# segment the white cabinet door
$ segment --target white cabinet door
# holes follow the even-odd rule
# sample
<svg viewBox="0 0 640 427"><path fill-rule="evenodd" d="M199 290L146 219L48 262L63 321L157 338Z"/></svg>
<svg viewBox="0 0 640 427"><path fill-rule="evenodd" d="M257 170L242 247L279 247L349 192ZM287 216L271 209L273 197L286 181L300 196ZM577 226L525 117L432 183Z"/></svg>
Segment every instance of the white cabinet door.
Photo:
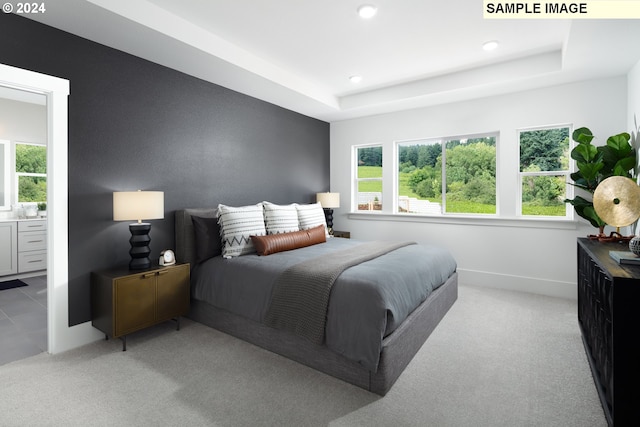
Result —
<svg viewBox="0 0 640 427"><path fill-rule="evenodd" d="M15 274L17 273L17 223L10 221L8 222L0 222L0 276Z"/></svg>

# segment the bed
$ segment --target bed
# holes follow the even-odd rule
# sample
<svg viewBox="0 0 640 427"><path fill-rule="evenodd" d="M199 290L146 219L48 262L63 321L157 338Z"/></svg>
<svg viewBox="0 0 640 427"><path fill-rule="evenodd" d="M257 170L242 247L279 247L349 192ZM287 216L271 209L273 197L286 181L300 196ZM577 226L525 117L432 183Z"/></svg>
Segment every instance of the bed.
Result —
<svg viewBox="0 0 640 427"><path fill-rule="evenodd" d="M340 256L344 253L355 253L368 245L351 239L327 238L325 242L265 256L247 254L228 259L218 255L203 259L201 251L202 220L216 218L217 208L198 208L175 211L176 256L178 261L192 263L192 298L189 318L382 396L386 394L458 297L455 260L445 251L428 245L418 245L406 242L370 260L348 267L335 279L328 305L323 339L319 342L295 331L266 325L273 310L278 280L283 271L310 261ZM377 296L367 297L359 293L373 276L379 276L381 283L377 294L390 294L395 303L379 302ZM433 259L432 265L413 262L413 266L407 266L406 260L416 251ZM431 283L416 291L404 282L427 276ZM417 301L406 302L406 295L394 296L404 285ZM375 308L370 313L363 302L368 297Z"/></svg>

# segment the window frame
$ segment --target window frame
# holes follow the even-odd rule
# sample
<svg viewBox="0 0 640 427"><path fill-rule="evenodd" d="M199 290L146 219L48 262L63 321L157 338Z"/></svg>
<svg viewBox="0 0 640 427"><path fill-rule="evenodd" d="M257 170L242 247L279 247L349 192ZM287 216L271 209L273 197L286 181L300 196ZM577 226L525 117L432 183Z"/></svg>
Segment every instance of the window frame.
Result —
<svg viewBox="0 0 640 427"><path fill-rule="evenodd" d="M42 147L47 151L47 145L38 143L18 141L12 141L12 160L13 182L13 186L14 190L12 202L16 204L23 203L37 203L35 202L20 202L19 185L20 177L24 176L27 177L35 177L44 178L47 182L48 186L48 173L18 172L16 166L17 160L16 149L18 145L28 145ZM38 202L43 202L47 203L47 200Z"/></svg>
<svg viewBox="0 0 640 427"><path fill-rule="evenodd" d="M15 171L15 163L12 167L11 160L11 151L12 143L10 140L0 139L0 152L1 150L3 159L0 165L2 176L1 190L4 194L4 199L2 203L0 203L0 211L9 211L13 202L10 189L12 188L13 175Z"/></svg>
<svg viewBox="0 0 640 427"><path fill-rule="evenodd" d="M531 215L523 214L522 210L523 206L523 193L522 189L523 183L523 178L529 176L558 176L563 175L565 178L565 199L572 199L574 196L574 187L571 183L571 179L570 175L575 171L575 166L570 154L576 143L572 140L573 124L569 123L556 124L526 127L516 129L516 140L518 148L517 165L517 177L516 217L520 218L533 220L537 219L544 220L552 219L559 220L574 220L574 210L572 205L565 203L565 216L541 215ZM568 152L568 170L548 171L526 172L521 171L521 159L520 154L521 150L520 141L522 132L544 130L559 129L562 128L567 128L569 141Z"/></svg>
<svg viewBox="0 0 640 427"><path fill-rule="evenodd" d="M500 131L488 131L475 133L453 135L440 137L417 138L393 141L394 151L394 199L393 214L403 216L447 217L464 216L471 217L488 218L498 217L500 212L499 203L499 151ZM446 152L447 141L475 139L479 138L495 138L496 155L495 160L496 164L495 173L495 213L476 213L454 212L447 212L447 196L446 163L447 159ZM441 206L440 213L418 213L400 212L399 207L399 200L400 196L399 192L400 182L399 172L400 160L399 158L401 145L411 145L412 142L417 143L422 141L434 143L432 144L440 143L442 164L441 171Z"/></svg>

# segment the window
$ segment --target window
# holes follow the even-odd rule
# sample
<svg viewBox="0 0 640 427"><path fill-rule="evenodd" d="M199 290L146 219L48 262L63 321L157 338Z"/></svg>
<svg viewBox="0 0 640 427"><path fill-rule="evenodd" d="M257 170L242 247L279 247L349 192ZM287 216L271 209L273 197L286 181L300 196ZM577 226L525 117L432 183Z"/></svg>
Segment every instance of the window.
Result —
<svg viewBox="0 0 640 427"><path fill-rule="evenodd" d="M382 179L383 175L382 168L382 146L369 146L365 147L356 147L356 151L355 155L356 161L356 211L378 211L382 210L382 189L383 183Z"/></svg>
<svg viewBox="0 0 640 427"><path fill-rule="evenodd" d="M519 130L520 158L520 214L526 216L539 216L564 217L569 215L569 206L564 201L568 196L570 137L570 126L560 126L523 130Z"/></svg>
<svg viewBox="0 0 640 427"><path fill-rule="evenodd" d="M397 142L398 164L397 186L398 190L398 213L433 214L453 213L472 214L493 214L497 213L496 196L496 147L497 135L491 134Z"/></svg>
<svg viewBox="0 0 640 427"><path fill-rule="evenodd" d="M46 146L20 143L15 143L15 167L18 202L46 202L47 196Z"/></svg>
<svg viewBox="0 0 640 427"><path fill-rule="evenodd" d="M9 140L0 140L0 210L8 210L11 205L11 178L10 147L11 145Z"/></svg>

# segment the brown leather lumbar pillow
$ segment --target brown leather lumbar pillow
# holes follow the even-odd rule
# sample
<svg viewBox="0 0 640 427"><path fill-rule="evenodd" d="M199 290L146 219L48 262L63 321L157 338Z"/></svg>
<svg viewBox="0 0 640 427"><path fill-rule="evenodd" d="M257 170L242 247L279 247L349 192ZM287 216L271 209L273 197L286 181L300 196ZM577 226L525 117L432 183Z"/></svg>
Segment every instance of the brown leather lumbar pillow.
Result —
<svg viewBox="0 0 640 427"><path fill-rule="evenodd" d="M252 241L258 255L267 255L275 253L309 246L320 243L326 242L324 225L320 225L309 229L292 232L268 235L260 236L251 236Z"/></svg>

